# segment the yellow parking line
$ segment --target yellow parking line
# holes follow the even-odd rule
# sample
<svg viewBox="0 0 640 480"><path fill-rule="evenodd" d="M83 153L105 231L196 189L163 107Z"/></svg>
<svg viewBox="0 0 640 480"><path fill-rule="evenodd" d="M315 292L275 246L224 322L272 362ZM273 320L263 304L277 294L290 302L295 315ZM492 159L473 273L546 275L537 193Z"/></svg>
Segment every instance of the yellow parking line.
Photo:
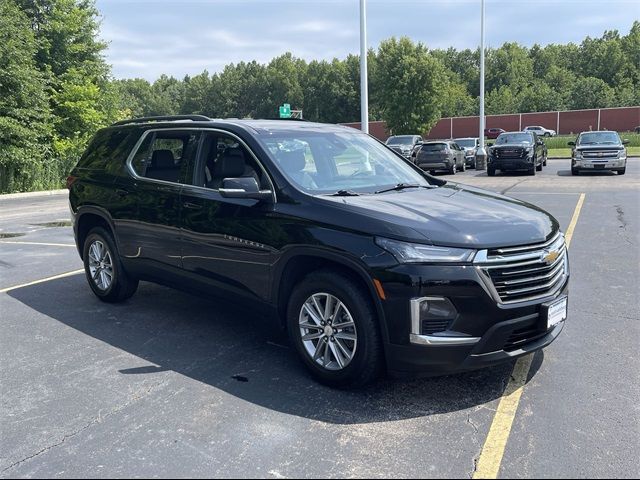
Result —
<svg viewBox="0 0 640 480"><path fill-rule="evenodd" d="M35 242L13 241L0 241L0 243L6 244L31 245L47 246L66 247L76 247L75 245L71 244L48 243Z"/></svg>
<svg viewBox="0 0 640 480"><path fill-rule="evenodd" d="M0 293L5 293L14 290L34 285L46 282L63 278L79 274L84 272L84 269L80 269L42 279L23 284L13 286L8 288L0 289Z"/></svg>
<svg viewBox="0 0 640 480"><path fill-rule="evenodd" d="M482 449L473 477L475 479L493 479L497 478L508 440L523 390L527 380L533 357L531 354L518 359L515 365L509 381L498 406L488 434ZM567 247L569 247L585 198L585 194L581 193L565 235Z"/></svg>

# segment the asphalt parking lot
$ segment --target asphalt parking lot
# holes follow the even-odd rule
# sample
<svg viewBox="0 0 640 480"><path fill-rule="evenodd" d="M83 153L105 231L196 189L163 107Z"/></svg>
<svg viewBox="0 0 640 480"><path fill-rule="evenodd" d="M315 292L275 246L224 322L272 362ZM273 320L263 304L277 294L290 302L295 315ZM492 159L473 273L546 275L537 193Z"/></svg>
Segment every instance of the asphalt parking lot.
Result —
<svg viewBox="0 0 640 480"><path fill-rule="evenodd" d="M282 334L259 313L219 299L204 299L147 283L124 305L107 305L94 298L81 272L33 283L83 268L73 243L65 195L0 200L0 477L397 477L472 477L514 364L452 376L401 382L385 379L361 391L335 391L312 382ZM549 160L548 166L534 177L511 175L492 177L472 170L445 178L505 193L551 211L566 230L584 193L570 247L571 273L570 313L564 331L555 343L534 357L501 462L499 477L640 477L640 314L638 304L640 289L640 158L630 159L626 176L599 172L572 178L567 160Z"/></svg>

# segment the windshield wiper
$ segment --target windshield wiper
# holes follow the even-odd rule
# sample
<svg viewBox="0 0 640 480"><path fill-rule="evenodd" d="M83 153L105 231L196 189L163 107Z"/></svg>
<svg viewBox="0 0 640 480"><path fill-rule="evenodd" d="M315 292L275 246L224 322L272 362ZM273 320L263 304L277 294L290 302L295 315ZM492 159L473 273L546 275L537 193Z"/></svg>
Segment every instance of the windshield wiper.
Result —
<svg viewBox="0 0 640 480"><path fill-rule="evenodd" d="M378 194L393 191L398 191L409 188L435 188L432 186L428 186L416 184L400 183L394 186L394 187L374 192L376 194Z"/></svg>
<svg viewBox="0 0 640 480"><path fill-rule="evenodd" d="M360 196L360 194L351 190L349 190L341 189L334 193L330 194L327 195L331 196Z"/></svg>

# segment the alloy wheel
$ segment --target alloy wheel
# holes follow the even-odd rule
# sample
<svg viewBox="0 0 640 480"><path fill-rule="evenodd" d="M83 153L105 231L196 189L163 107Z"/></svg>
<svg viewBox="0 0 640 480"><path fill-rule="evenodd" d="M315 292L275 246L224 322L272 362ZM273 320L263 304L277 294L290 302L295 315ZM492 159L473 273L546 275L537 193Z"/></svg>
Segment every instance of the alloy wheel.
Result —
<svg viewBox="0 0 640 480"><path fill-rule="evenodd" d="M355 354L357 346L357 336L356 327L352 315L342 301L328 293L321 292L311 295L302 305L299 315L299 325L302 342L306 352L313 361L326 370L335 371L344 369L352 360Z"/></svg>
<svg viewBox="0 0 640 480"><path fill-rule="evenodd" d="M111 254L105 244L99 240L95 240L90 246L88 251L89 259L89 269L92 280L99 290L105 291L109 289L113 281L113 263Z"/></svg>

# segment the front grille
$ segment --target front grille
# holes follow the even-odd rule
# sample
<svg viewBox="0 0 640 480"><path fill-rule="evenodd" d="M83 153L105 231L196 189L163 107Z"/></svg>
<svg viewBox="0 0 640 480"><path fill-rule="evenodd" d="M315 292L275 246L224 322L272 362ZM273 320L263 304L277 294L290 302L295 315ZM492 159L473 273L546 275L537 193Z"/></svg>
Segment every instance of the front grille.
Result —
<svg viewBox="0 0 640 480"><path fill-rule="evenodd" d="M494 157L502 159L512 158L517 159L526 157L526 149L520 148L499 148L494 150Z"/></svg>
<svg viewBox="0 0 640 480"><path fill-rule="evenodd" d="M618 157L618 150L594 150L592 151L583 151L582 154L583 158L594 159L609 159Z"/></svg>
<svg viewBox="0 0 640 480"><path fill-rule="evenodd" d="M568 263L566 246L563 235L559 234L552 239L542 244L527 245L516 247L509 247L486 250L479 252L476 258L476 262L484 276L488 279L493 290L501 303L513 303L527 301L546 297L554 294L563 286L568 274Z"/></svg>

